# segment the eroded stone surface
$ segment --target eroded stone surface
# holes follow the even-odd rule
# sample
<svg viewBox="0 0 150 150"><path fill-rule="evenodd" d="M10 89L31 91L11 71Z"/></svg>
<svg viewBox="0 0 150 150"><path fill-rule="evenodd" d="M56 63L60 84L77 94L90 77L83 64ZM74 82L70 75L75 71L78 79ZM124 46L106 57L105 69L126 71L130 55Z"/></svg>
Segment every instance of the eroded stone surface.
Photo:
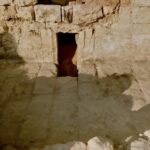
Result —
<svg viewBox="0 0 150 150"><path fill-rule="evenodd" d="M100 139L97 137L96 137L92 138L92 139L88 141L87 150L113 150L113 146L111 145L112 144L107 141L104 141L104 139Z"/></svg>
<svg viewBox="0 0 150 150"><path fill-rule="evenodd" d="M48 6L43 5L39 5L38 7L38 5L34 7L35 11L36 21L41 22L45 22L43 23L48 22L53 22L57 23L61 22L61 7L57 5L46 5Z"/></svg>

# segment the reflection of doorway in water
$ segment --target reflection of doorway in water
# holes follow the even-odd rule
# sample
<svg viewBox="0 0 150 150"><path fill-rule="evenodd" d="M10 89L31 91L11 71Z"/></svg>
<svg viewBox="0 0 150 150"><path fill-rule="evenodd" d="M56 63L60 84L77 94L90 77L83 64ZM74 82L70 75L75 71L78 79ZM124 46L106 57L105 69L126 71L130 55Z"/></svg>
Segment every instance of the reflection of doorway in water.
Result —
<svg viewBox="0 0 150 150"><path fill-rule="evenodd" d="M68 76L77 77L78 75L78 73L76 63L76 52L77 46L75 38L75 35L77 34L73 33L59 33L57 34L58 48L58 75L59 77L64 76Z"/></svg>

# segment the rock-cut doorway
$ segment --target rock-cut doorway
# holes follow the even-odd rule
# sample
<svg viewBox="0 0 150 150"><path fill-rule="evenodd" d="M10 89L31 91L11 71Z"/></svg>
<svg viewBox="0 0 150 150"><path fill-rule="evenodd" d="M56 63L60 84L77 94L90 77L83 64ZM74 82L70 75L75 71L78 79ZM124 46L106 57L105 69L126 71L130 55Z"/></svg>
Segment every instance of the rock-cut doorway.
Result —
<svg viewBox="0 0 150 150"><path fill-rule="evenodd" d="M63 6L68 5L69 1L70 2L75 0L38 0L38 4L49 5L62 5Z"/></svg>
<svg viewBox="0 0 150 150"><path fill-rule="evenodd" d="M76 34L74 33L57 33L58 50L58 77L63 77L67 76L76 77L78 76L77 63L76 53L77 47L76 40L75 38Z"/></svg>

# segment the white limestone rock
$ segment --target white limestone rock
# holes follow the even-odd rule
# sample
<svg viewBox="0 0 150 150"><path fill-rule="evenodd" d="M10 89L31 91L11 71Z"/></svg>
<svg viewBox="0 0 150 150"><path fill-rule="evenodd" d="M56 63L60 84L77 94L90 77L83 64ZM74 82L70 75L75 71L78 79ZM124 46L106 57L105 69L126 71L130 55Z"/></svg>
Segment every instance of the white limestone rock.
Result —
<svg viewBox="0 0 150 150"><path fill-rule="evenodd" d="M8 5L12 4L13 0L0 0L0 6L7 5Z"/></svg>
<svg viewBox="0 0 150 150"><path fill-rule="evenodd" d="M142 138L139 138L139 139L132 142L130 144L128 147L128 150L150 150L150 142Z"/></svg>
<svg viewBox="0 0 150 150"><path fill-rule="evenodd" d="M34 5L39 1L35 0L15 0L14 3L18 6L29 6Z"/></svg>
<svg viewBox="0 0 150 150"><path fill-rule="evenodd" d="M89 4L79 5L74 5L73 8L73 23L76 24L88 24L94 22L99 18L103 17L102 8L102 6L93 4L93 3Z"/></svg>
<svg viewBox="0 0 150 150"><path fill-rule="evenodd" d="M18 32L17 30L12 32L14 36L15 34L16 41L20 41L19 42L17 49L19 56L23 57L25 61L32 62L48 62L55 63L56 65L57 55L57 51L55 51L57 44L55 46L55 41L54 43L55 37L57 35L53 35L52 31L49 29L45 28L44 23L32 22L32 23L28 21L23 21L23 23L17 26L18 28L18 31L20 28L20 34L16 32ZM16 29L17 29L17 28L13 28Z"/></svg>
<svg viewBox="0 0 150 150"><path fill-rule="evenodd" d="M19 18L23 20L31 20L29 21L34 20L34 11L33 6L28 6L30 7L19 7L15 8L17 9L17 16L16 14L17 18Z"/></svg>
<svg viewBox="0 0 150 150"><path fill-rule="evenodd" d="M87 150L113 150L113 146L110 142L103 139L97 138L99 137L95 137L93 138L88 141Z"/></svg>
<svg viewBox="0 0 150 150"><path fill-rule="evenodd" d="M132 18L133 16L132 20L133 18L133 23L138 23L136 24L141 23L145 23L149 24L150 22L150 17L149 13L150 11L150 7L133 7L132 12L133 10L133 14Z"/></svg>
<svg viewBox="0 0 150 150"><path fill-rule="evenodd" d="M86 145L84 143L80 142L75 142L74 145L69 149L72 150L86 150Z"/></svg>
<svg viewBox="0 0 150 150"><path fill-rule="evenodd" d="M8 21L9 20L17 18L16 17L16 11L15 6L0 6L0 20Z"/></svg>
<svg viewBox="0 0 150 150"><path fill-rule="evenodd" d="M73 7L71 6L66 6L62 7L62 21L66 23L72 23L73 19Z"/></svg>
<svg viewBox="0 0 150 150"><path fill-rule="evenodd" d="M109 6L104 6L103 9L105 15L108 15L113 12L113 7Z"/></svg>
<svg viewBox="0 0 150 150"><path fill-rule="evenodd" d="M148 130L144 132L144 135L149 138L150 141L150 130Z"/></svg>
<svg viewBox="0 0 150 150"><path fill-rule="evenodd" d="M134 0L133 3L135 6L150 6L150 0Z"/></svg>
<svg viewBox="0 0 150 150"><path fill-rule="evenodd" d="M25 61L30 61L30 60L34 61L36 59L38 60L39 58L40 60L44 57L42 57L40 52L41 52L40 48L41 42L40 36L40 32L38 32L38 31L34 29L35 30L30 30L30 24L28 22L24 22L21 27L21 33L19 39L19 43L17 49L18 52L20 56L24 58ZM40 58L38 56L37 58L37 54L39 56L40 54ZM36 26L35 23L34 26Z"/></svg>
<svg viewBox="0 0 150 150"><path fill-rule="evenodd" d="M36 19L37 22L44 22L44 23L46 22L57 23L61 22L61 7L57 5L38 5L34 6L34 7Z"/></svg>

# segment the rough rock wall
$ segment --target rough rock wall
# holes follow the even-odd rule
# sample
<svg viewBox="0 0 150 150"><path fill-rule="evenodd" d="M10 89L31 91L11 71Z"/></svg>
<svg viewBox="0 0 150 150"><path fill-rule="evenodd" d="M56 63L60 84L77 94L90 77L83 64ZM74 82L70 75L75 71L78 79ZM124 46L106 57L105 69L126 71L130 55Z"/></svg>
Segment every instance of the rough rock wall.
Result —
<svg viewBox="0 0 150 150"><path fill-rule="evenodd" d="M56 33L61 32L67 32L78 33L76 38L78 47L77 52L77 65L80 73L87 73L101 77L107 75L115 73L131 73L132 69L131 65L136 61L144 61L149 60L150 36L150 14L149 16L150 8L150 0L111 0L103 1L93 0L70 2L68 6L52 5L36 5L37 1L35 0L0 0L0 55L6 55L10 51L15 51L27 62L47 62L57 64L57 40Z"/></svg>
<svg viewBox="0 0 150 150"><path fill-rule="evenodd" d="M27 61L43 61L55 63L57 62L57 53L56 32L60 31L65 32L79 32L85 28L84 24L91 24L104 17L105 13L103 9L103 5L101 4L97 6L94 2L92 3L82 5L80 4L76 4L72 5L72 2L69 6L49 5L34 5L38 2L35 0L27 0L21 1L17 0L13 1L6 1L2 0L0 3L0 24L1 42L1 51L6 52L4 47L5 43L3 40L3 38L10 40L10 36L12 36L11 39L15 39L9 43L10 47L10 51L16 49L20 56L21 56ZM110 8L110 11L113 11L113 8ZM7 37L7 33L10 35ZM14 47L14 42L16 43Z"/></svg>
<svg viewBox="0 0 150 150"><path fill-rule="evenodd" d="M125 0L119 1L120 0L97 1L85 1L85 4L79 4L72 1L69 6L49 5L35 5L37 2L34 0L26 0L22 1L16 0L13 3L11 0L7 1L2 0L0 3L0 34L7 35L4 33L8 33L11 35L4 37L7 39L14 38L16 45L16 49L20 56L21 56L27 61L32 61L41 62L45 61L48 62L57 63L57 49L56 32L70 32L79 33L77 38L78 46L79 62L90 59L98 60L99 59L106 59L110 57L114 57L119 59L123 56L123 59L141 59L142 56L145 57L149 55L142 55L148 52L149 42L149 33L150 35L149 26L150 21L149 8L149 0L140 1L138 0L132 0L130 3L129 0ZM10 50L15 50L10 41L11 46ZM5 40L1 48L5 46ZM135 51L139 51L138 52L135 57ZM3 39L3 36L0 37Z"/></svg>
<svg viewBox="0 0 150 150"><path fill-rule="evenodd" d="M99 20L103 18L110 13L114 13L117 8L115 8L119 2L116 3L116 5L111 7L109 6L104 7L102 2L97 5L97 1L90 3L80 4L72 2L67 6L53 5L34 5L38 2L34 0L30 0L18 1L11 2L13 1L0 1L0 26L1 40L4 37L10 41L10 36L13 41L9 42L10 47L12 47L11 51L16 49L19 55L23 57L26 61L47 62L57 63L57 49L56 32L75 32L80 34L81 30L85 30L88 28L92 29L93 24ZM4 41L1 45L1 50L4 54L7 51L3 50L4 45L6 45ZM7 37L7 33L9 33L9 36ZM12 46L16 43L15 47Z"/></svg>

